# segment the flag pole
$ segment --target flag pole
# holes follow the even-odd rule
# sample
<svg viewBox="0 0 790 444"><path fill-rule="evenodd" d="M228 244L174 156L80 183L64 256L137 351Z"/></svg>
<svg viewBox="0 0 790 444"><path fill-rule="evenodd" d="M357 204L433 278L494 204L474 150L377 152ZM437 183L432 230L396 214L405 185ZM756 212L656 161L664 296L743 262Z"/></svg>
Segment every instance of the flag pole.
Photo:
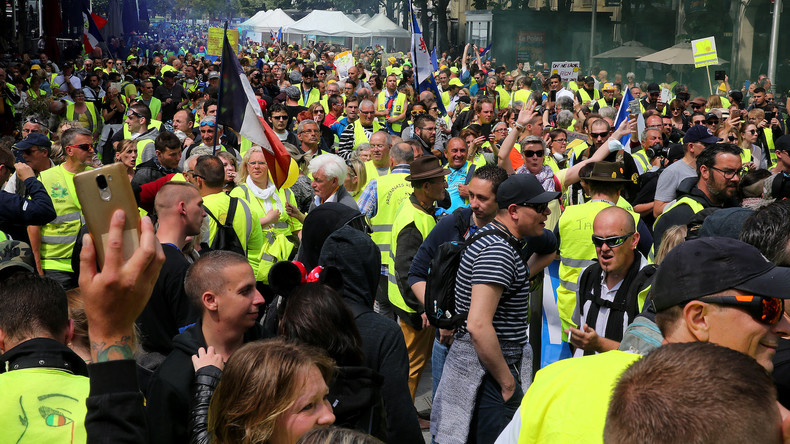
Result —
<svg viewBox="0 0 790 444"><path fill-rule="evenodd" d="M220 77L218 86L217 99L217 115L215 118L215 123L216 125L214 129L215 130L214 141L212 147L212 155L216 156L216 148L218 140L218 131L219 123L216 118L220 115L219 108L221 101L222 82L223 82L222 74L223 70L222 68L225 62L224 58L221 54L220 59L221 62L220 67ZM222 53L224 53L225 44L227 41L227 36L228 22L226 19L224 26L224 35L222 49Z"/></svg>
<svg viewBox="0 0 790 444"><path fill-rule="evenodd" d="M414 73L415 89L418 96L420 92L419 87L419 68L417 63L417 59L416 52L413 46L415 41L413 41L415 32L414 25L416 19L414 15L413 6L411 0L409 0L410 12L411 19L409 23L412 33L412 41L411 48L412 62L414 65Z"/></svg>

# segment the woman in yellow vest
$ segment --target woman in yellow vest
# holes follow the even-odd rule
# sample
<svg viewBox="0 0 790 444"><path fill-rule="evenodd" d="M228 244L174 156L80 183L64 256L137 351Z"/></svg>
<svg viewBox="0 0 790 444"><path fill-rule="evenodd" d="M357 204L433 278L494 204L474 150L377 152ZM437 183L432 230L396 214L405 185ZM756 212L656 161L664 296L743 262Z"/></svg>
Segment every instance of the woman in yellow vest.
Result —
<svg viewBox="0 0 790 444"><path fill-rule="evenodd" d="M237 177L237 186L231 191L230 195L245 200L262 227L264 239L259 269L255 271L257 276L261 276L267 283L269 270L274 263L288 259L297 240L301 235L302 223L295 218L289 216L286 211L286 202L296 207L297 203L293 192L289 189L282 188L277 190L270 178L267 164L261 148L257 146L253 146L246 152Z"/></svg>
<svg viewBox="0 0 790 444"><path fill-rule="evenodd" d="M759 130L755 124L749 122L744 125L740 135L741 142L739 146L741 147L744 153L749 153L750 157L755 169L767 169L767 157L765 156L765 152L757 143L759 139Z"/></svg>
<svg viewBox="0 0 790 444"><path fill-rule="evenodd" d="M80 123L82 127L86 128L92 132L95 141L98 139L99 132L98 113L93 103L85 101L85 93L81 90L74 90L71 94L74 103L67 103L65 110L65 119L69 121L76 121Z"/></svg>

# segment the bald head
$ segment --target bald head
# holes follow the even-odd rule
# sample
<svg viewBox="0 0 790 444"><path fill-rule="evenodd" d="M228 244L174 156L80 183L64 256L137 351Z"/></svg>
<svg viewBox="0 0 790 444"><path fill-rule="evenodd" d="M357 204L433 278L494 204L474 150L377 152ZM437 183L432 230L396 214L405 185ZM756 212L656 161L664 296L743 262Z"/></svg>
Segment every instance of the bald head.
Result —
<svg viewBox="0 0 790 444"><path fill-rule="evenodd" d="M192 184L187 182L171 181L163 185L156 194L154 206L157 214L161 218L172 213L179 211L178 207L180 202L187 202L200 197L199 190Z"/></svg>
<svg viewBox="0 0 790 444"><path fill-rule="evenodd" d="M603 229L605 227L618 231L620 235L636 232L635 222L633 215L626 210L617 206L611 206L600 211L594 220L593 229L594 233L598 234L596 227Z"/></svg>

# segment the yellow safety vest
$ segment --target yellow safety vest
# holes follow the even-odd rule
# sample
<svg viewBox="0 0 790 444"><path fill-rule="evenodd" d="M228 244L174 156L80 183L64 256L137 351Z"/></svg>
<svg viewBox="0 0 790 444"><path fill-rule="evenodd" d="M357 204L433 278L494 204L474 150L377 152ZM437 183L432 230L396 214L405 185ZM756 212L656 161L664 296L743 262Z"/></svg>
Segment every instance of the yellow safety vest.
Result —
<svg viewBox="0 0 790 444"><path fill-rule="evenodd" d="M260 261L256 276L260 276L263 283L268 283L268 277L271 267L279 261L287 260L294 248L294 242L287 237L302 229L302 223L291 217L283 210L278 221L262 232L264 238L260 256ZM230 192L230 197L237 197L247 202L254 216L253 223L266 215L266 211L263 202L249 191L248 185L241 183ZM276 191L284 209L286 201L297 207L297 204L293 193L288 189L283 188Z"/></svg>
<svg viewBox="0 0 790 444"><path fill-rule="evenodd" d="M380 249L382 266L387 266L389 272L390 261L390 249L392 238L392 231L396 214L403 201L407 199L413 190L411 183L405 180L407 173L391 173L385 176L377 177L377 213L371 220L373 231L371 238ZM393 276L388 274L388 279L396 284Z"/></svg>
<svg viewBox="0 0 790 444"><path fill-rule="evenodd" d="M405 110L406 104L406 95L401 93L396 92L396 96L389 111L388 116L399 115ZM378 106L376 111L382 111L386 110L386 104L387 100L386 95L386 90L382 90L378 95L377 100ZM399 134L402 132L402 128L405 117L404 119L391 124L392 130ZM385 125L385 121L379 123L383 126Z"/></svg>
<svg viewBox="0 0 790 444"><path fill-rule="evenodd" d="M742 149L741 151L741 155L740 155L742 163L747 163L752 161L752 154L750 149Z"/></svg>
<svg viewBox="0 0 790 444"><path fill-rule="evenodd" d="M664 209L662 213L658 215L653 225L654 229L662 216L674 208L680 205L689 205L694 213L698 213L704 209L704 205L697 201L687 196L683 196L670 205Z"/></svg>
<svg viewBox="0 0 790 444"><path fill-rule="evenodd" d="M615 350L599 354L558 361L537 372L535 379L522 400L520 413L521 425L518 438L518 444L555 443L559 444L582 443L602 443L605 421L612 392L617 380L625 369L642 356ZM567 417L574 417L573 427L567 427Z"/></svg>
<svg viewBox="0 0 790 444"><path fill-rule="evenodd" d="M519 89L512 94L512 100L510 104L512 106L514 102L521 101L525 106L532 94L532 91L528 89Z"/></svg>
<svg viewBox="0 0 790 444"><path fill-rule="evenodd" d="M573 91L578 91L580 88L577 82L575 81L569 81L568 84L568 88Z"/></svg>
<svg viewBox="0 0 790 444"><path fill-rule="evenodd" d="M312 88L308 94L308 100L306 104L304 101L304 92L300 83L298 86L300 92L299 105L308 107L314 103L319 102L320 98L320 91L316 88Z"/></svg>
<svg viewBox="0 0 790 444"><path fill-rule="evenodd" d="M142 154L144 149L150 144L155 143L155 139L138 139L135 140L137 147L138 152L138 156L136 157L135 166L139 166L142 162Z"/></svg>
<svg viewBox="0 0 790 444"><path fill-rule="evenodd" d="M129 128L127 123L123 123L123 135L124 139L131 139L131 132ZM161 129L162 122L158 120L152 119L151 124L150 122L149 128L152 126L158 129Z"/></svg>
<svg viewBox="0 0 790 444"><path fill-rule="evenodd" d="M6 372L0 375L0 390L4 397L3 407L5 414L0 416L0 429L7 442L17 442L16 437L25 437L19 441L46 443L64 442L73 443L86 443L87 437L85 422L87 411L86 401L90 390L89 378L63 370L43 368L25 368Z"/></svg>
<svg viewBox="0 0 790 444"><path fill-rule="evenodd" d="M775 151L775 147L772 130L771 128L763 128L763 132L765 137L767 148L768 154L769 154L772 165L777 165L777 157Z"/></svg>
<svg viewBox="0 0 790 444"><path fill-rule="evenodd" d="M369 139L365 133L365 132L360 121L358 119L356 122L352 123L353 127L354 139L354 148L363 143L369 143ZM372 125L372 132L374 133L382 129L381 126L377 120L373 120Z"/></svg>
<svg viewBox="0 0 790 444"><path fill-rule="evenodd" d="M391 257L388 267L391 279L388 283L388 293L390 302L396 307L408 313L416 313L415 309L408 306L404 300L398 285L394 265L395 255L397 251L397 238L400 232L409 224L414 222L421 235L424 240L436 224L434 217L415 207L408 198L402 202L400 207L396 213L392 229L392 233L389 253Z"/></svg>
<svg viewBox="0 0 790 444"><path fill-rule="evenodd" d="M647 172L652 166L652 165L645 151L640 149L640 150L631 153L632 158L634 159L635 163L640 164L643 172Z"/></svg>
<svg viewBox="0 0 790 444"><path fill-rule="evenodd" d="M258 275L259 265L263 240L261 228L259 223L254 223L250 209L244 199L239 199L233 218L233 227L246 253L247 257L252 269L256 271L256 280L262 280L263 277ZM213 214L220 224L224 224L226 219L230 203L230 196L222 192L204 196L204 207ZM207 217L209 220L209 229L207 242L210 246L217 232L218 227L213 218Z"/></svg>
<svg viewBox="0 0 790 444"><path fill-rule="evenodd" d="M567 207L559 219L560 249L560 257L559 275L560 285L557 289L557 303L562 326L562 334L563 340L568 340L565 331L570 326L576 326L571 319L576 305L576 293L578 289L578 276L584 268L592 264L597 255L591 239L593 232L593 222L598 213L604 209L610 207L610 203L602 201L591 201L578 205L574 205ZM631 208L627 210L634 216L635 227L639 220L639 215ZM621 201L630 207L624 199L618 198L618 206L622 206Z"/></svg>
<svg viewBox="0 0 790 444"><path fill-rule="evenodd" d="M244 136L240 136L240 154L243 158L246 153L252 146L252 142Z"/></svg>
<svg viewBox="0 0 790 444"><path fill-rule="evenodd" d="M500 85L494 89L499 92L498 109L503 109L507 108L510 104L510 94L504 87Z"/></svg>
<svg viewBox="0 0 790 444"><path fill-rule="evenodd" d="M160 113L161 109L161 101L155 97L152 97L149 104L147 106L150 108L152 121L156 119L157 115ZM139 99L142 100L142 97Z"/></svg>
<svg viewBox="0 0 790 444"><path fill-rule="evenodd" d="M385 176L381 176L378 171L372 160L364 162L366 174L366 180L365 184L359 184L359 188L362 189L373 179L378 179L381 177L387 177ZM397 210L397 205L396 208Z"/></svg>
<svg viewBox="0 0 790 444"><path fill-rule="evenodd" d="M578 91L583 103L581 104L587 103L591 101L600 99L600 94L598 90L594 90L593 97L591 97L587 91L583 88L579 88Z"/></svg>
<svg viewBox="0 0 790 444"><path fill-rule="evenodd" d="M57 217L51 222L41 227L41 243L40 252L42 269L69 272L73 272L71 261L74 248L83 220L80 205L78 201L73 182L74 173L67 171L61 164L41 172L38 178L51 198ZM91 170L88 166L85 170Z"/></svg>
<svg viewBox="0 0 790 444"><path fill-rule="evenodd" d="M447 105L448 107L450 103L450 100L449 91L443 91L441 94L441 96L442 102L446 109Z"/></svg>
<svg viewBox="0 0 790 444"><path fill-rule="evenodd" d="M599 110L600 108L609 107L614 107L615 100L613 99L611 105L607 103L605 98L600 98L597 102L599 106Z"/></svg>
<svg viewBox="0 0 790 444"><path fill-rule="evenodd" d="M96 113L96 109L93 103L89 102L85 102L92 126L90 129L92 132L98 130L98 117ZM66 119L70 121L75 120L75 104L72 102L68 102L66 110Z"/></svg>

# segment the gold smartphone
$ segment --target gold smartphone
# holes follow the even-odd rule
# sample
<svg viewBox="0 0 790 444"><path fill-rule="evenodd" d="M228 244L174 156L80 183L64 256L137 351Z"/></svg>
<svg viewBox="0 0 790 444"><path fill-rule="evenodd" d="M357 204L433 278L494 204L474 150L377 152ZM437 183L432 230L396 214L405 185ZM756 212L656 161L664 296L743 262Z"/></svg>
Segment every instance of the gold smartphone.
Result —
<svg viewBox="0 0 790 444"><path fill-rule="evenodd" d="M77 196L96 250L99 266L104 267L104 247L106 243L112 215L116 210L120 209L124 211L126 215L123 237L123 257L127 261L139 246L139 233L140 219L136 201L127 173L126 166L120 163L110 165L76 174L73 178Z"/></svg>

